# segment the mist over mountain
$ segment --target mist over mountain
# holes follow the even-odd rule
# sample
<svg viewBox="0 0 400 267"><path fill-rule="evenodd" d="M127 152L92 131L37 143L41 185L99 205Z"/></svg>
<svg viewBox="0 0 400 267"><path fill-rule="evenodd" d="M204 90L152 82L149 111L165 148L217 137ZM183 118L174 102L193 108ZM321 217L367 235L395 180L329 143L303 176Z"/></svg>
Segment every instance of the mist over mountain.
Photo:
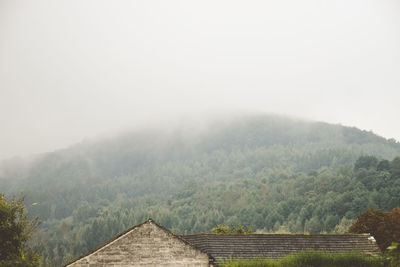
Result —
<svg viewBox="0 0 400 267"><path fill-rule="evenodd" d="M9 196L20 194L26 195L26 203L31 215L39 215L43 223L34 241L44 258L53 264L59 265L92 249L121 231L150 217L179 233L206 232L219 223L228 224L244 223L255 230L267 232L308 232L313 233L337 231L368 207L390 209L400 204L400 181L396 174L397 158L400 154L400 143L354 128L320 122L307 121L272 115L255 114L208 121L202 124L194 122L168 128L145 128L105 139L77 144L68 148L40 155L28 160L11 160L2 162L0 176L0 187L2 192Z"/></svg>
<svg viewBox="0 0 400 267"><path fill-rule="evenodd" d="M303 162L298 164L284 161L276 162L266 162L264 168L282 167L298 170L328 166L332 163L333 158L322 159L317 163L310 160L307 164L307 158L323 151L344 151L343 156L352 154L352 160L361 154L372 154L381 158L392 159L400 153L400 144L393 139L386 139L371 132L360 130L354 127L347 127L320 122L315 122L274 115L246 115L200 122L198 126L193 122L163 128L155 126L136 130L100 140L83 142L64 149L35 156L27 159L16 158L1 162L1 178L23 179L57 183L83 182L88 179L107 178L123 175L129 175L147 167L158 166L169 162L194 160L219 151L226 153L237 151L263 150L265 153L278 148L287 151L296 152L296 157ZM65 173L67 180L59 180L60 173ZM72 169L79 169L79 172L67 173Z"/></svg>

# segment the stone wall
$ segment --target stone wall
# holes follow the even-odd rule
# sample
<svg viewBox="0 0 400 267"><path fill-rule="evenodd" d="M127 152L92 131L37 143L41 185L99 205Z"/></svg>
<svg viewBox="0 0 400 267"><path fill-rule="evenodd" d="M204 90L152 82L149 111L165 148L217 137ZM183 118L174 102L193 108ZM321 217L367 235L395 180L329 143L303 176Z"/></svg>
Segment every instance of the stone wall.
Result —
<svg viewBox="0 0 400 267"><path fill-rule="evenodd" d="M70 267L78 267L125 266L185 266L189 267L193 266L204 267L209 266L209 259L207 254L186 243L167 230L161 227L150 220L136 227L126 233L115 240L104 246L93 253L78 260L67 266Z"/></svg>

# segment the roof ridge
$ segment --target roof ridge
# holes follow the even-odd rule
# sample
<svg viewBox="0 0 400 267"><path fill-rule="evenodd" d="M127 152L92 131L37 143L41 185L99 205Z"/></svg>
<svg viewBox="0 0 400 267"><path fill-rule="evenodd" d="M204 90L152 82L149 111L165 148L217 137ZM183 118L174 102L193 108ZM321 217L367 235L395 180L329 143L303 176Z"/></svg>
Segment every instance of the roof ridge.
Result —
<svg viewBox="0 0 400 267"><path fill-rule="evenodd" d="M187 236L373 236L369 233L359 233L361 234L355 233L335 234L303 234L299 233L281 234L274 234L276 233L266 234L261 233L259 234L255 233L242 235L244 234L223 234L203 233L199 233L195 234L190 234L178 235L182 237Z"/></svg>

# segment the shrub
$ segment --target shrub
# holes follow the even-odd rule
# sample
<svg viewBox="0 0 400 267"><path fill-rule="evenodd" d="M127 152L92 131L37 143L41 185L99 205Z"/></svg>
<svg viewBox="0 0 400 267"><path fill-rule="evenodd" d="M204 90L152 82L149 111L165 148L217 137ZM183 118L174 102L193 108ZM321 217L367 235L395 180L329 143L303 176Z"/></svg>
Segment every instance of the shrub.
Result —
<svg viewBox="0 0 400 267"><path fill-rule="evenodd" d="M303 251L298 253L289 255L281 259L275 259L258 258L249 260L241 259L230 259L219 262L219 265L225 267L342 267L346 266L357 267L373 267L388 266L387 261L382 257L366 255L366 254L358 252L342 253L331 253L320 251Z"/></svg>

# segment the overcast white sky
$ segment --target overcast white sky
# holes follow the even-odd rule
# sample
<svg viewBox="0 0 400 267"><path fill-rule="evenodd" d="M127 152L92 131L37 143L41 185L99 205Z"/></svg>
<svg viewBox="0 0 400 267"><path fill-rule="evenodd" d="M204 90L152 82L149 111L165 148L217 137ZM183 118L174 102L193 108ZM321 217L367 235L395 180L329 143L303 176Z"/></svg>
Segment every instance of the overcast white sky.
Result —
<svg viewBox="0 0 400 267"><path fill-rule="evenodd" d="M314 0L235 1L231 0L193 1L161 1L41 0L0 0L0 159L14 156L53 150L101 134L128 128L146 121L159 121L184 115L208 113L212 111L257 110L359 127L389 138L400 139L400 0Z"/></svg>

